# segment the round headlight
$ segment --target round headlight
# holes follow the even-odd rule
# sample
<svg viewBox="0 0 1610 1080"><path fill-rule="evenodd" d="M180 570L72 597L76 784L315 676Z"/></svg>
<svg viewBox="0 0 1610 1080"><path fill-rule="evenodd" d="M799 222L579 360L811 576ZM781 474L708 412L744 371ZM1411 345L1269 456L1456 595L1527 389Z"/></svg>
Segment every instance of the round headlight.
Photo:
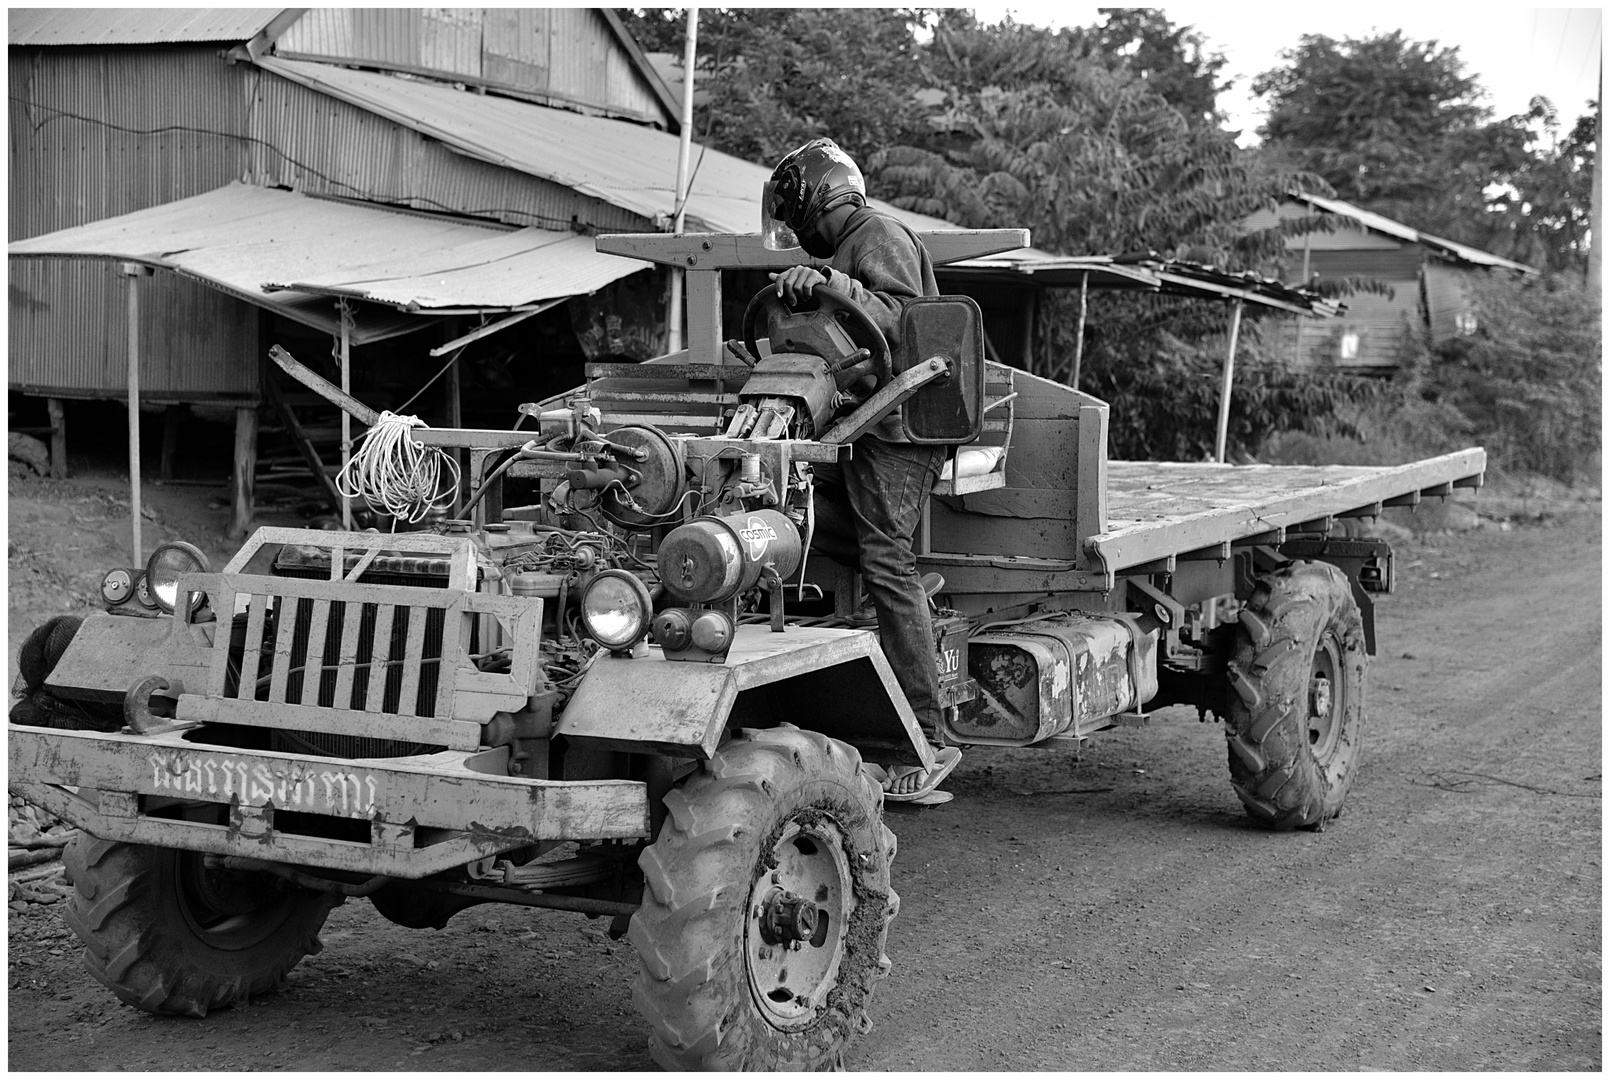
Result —
<svg viewBox="0 0 1610 1080"><path fill-rule="evenodd" d="M109 604L119 604L128 599L134 589L130 572L122 568L116 568L107 572L101 583L101 593L104 601Z"/></svg>
<svg viewBox="0 0 1610 1080"><path fill-rule="evenodd" d="M148 561L144 576L152 598L163 611L172 613L177 605L178 595L178 578L185 573L208 572L209 565L205 555L194 545L181 541L170 541L157 547Z"/></svg>
<svg viewBox="0 0 1610 1080"><path fill-rule="evenodd" d="M652 601L647 587L635 575L623 570L613 569L604 571L592 579L582 593L580 602L582 622L589 635L609 650L618 651L629 649L647 633L652 615Z"/></svg>

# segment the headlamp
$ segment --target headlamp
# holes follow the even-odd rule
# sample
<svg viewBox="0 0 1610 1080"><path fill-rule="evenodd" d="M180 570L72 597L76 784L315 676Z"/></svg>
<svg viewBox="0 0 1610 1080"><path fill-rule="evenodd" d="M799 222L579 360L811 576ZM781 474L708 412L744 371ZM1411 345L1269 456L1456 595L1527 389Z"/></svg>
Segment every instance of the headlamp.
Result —
<svg viewBox="0 0 1610 1080"><path fill-rule="evenodd" d="M181 541L170 541L158 546L149 558L144 575L144 584L155 606L168 613L172 613L178 604L178 578L185 573L206 573L210 568L206 556L194 545Z"/></svg>
<svg viewBox="0 0 1610 1080"><path fill-rule="evenodd" d="M653 614L651 597L647 588L639 578L624 570L612 569L601 572L586 585L580 598L581 620L588 634L606 648L614 652L627 651L648 633Z"/></svg>

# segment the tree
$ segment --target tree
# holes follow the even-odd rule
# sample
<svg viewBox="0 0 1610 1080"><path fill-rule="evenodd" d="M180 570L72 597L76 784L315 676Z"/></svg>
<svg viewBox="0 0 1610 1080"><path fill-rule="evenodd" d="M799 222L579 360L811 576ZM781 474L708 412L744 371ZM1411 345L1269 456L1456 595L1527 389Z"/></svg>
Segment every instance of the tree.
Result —
<svg viewBox="0 0 1610 1080"><path fill-rule="evenodd" d="M1221 53L1204 54L1205 38L1190 26L1174 26L1158 8L1103 8L1106 22L1091 33L1101 54L1122 61L1126 68L1172 106L1193 126L1218 125L1224 117L1217 107L1217 94L1230 85L1217 83L1217 75L1227 62Z"/></svg>
<svg viewBox="0 0 1610 1080"><path fill-rule="evenodd" d="M1473 129L1487 118L1489 111L1475 103L1480 89L1475 79L1464 75L1457 48L1437 49L1437 43L1409 41L1398 31L1376 37L1338 41L1322 35L1303 35L1297 48L1283 53L1288 66L1261 73L1251 85L1255 94L1270 96L1270 113L1260 132L1268 143L1294 151L1298 164L1324 177L1344 200L1371 205L1386 201L1412 202L1434 194L1442 180L1431 166L1450 133Z"/></svg>
<svg viewBox="0 0 1610 1080"><path fill-rule="evenodd" d="M694 127L698 137L714 148L751 161L769 163L812 137L830 136L860 162L879 148L918 138L924 126L923 106L914 93L922 84L916 57L915 26L920 13L904 9L763 8L702 10L699 17L697 79L706 92L705 103L695 107ZM686 15L676 10L650 9L622 14L644 49L682 54Z"/></svg>

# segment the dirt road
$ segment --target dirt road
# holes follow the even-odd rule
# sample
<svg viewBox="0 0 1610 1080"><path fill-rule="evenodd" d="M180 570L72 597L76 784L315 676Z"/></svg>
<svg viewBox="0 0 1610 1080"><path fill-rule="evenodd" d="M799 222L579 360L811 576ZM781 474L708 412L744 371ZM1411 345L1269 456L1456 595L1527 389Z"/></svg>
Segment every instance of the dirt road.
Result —
<svg viewBox="0 0 1610 1080"><path fill-rule="evenodd" d="M1595 1070L1602 1067L1600 521L1597 505L1565 523L1428 538L1399 545L1399 592L1377 608L1381 649L1371 666L1365 765L1343 816L1321 833L1267 834L1249 827L1227 781L1222 729L1180 709L1158 714L1146 728L1101 735L1081 751L971 751L949 785L957 800L936 810L890 809L901 846L894 877L904 900L888 946L895 968L870 1007L876 1028L853 1047L846 1065L861 1070ZM292 972L290 991L199 1021L152 1017L120 1004L89 977L54 905L9 913L9 1066L15 1070L222 1069L636 1070L652 1067L628 991L636 956L580 915L472 908L443 931L403 931L354 900L331 916L322 953Z"/></svg>

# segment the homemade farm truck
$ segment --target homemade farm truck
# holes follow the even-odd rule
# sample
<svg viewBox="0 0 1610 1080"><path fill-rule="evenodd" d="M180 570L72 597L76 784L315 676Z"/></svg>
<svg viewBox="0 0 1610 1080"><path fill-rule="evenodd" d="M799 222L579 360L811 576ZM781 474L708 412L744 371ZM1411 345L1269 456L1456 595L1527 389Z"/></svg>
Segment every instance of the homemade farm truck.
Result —
<svg viewBox="0 0 1610 1080"><path fill-rule="evenodd" d="M889 964L885 935L898 907L881 786L863 765L933 762L872 628L857 624L858 576L812 551L817 483L878 418L898 411L913 439L955 446L916 540L920 568L944 577L933 600L946 743L1034 748L1069 744L1177 703L1223 720L1231 784L1254 821L1277 830L1321 825L1340 811L1361 759L1373 595L1393 588L1392 552L1381 540L1344 535L1343 521L1481 484L1485 456L1477 448L1397 468L1269 467L1108 461L1106 404L1084 393L983 359L981 317L967 298L924 299L906 309L902 349L893 353L853 301L820 288L814 310L791 311L764 289L743 319L754 367L722 353L717 269L785 267L800 260L748 236L600 236L599 249L690 269L690 351L642 364L592 364L580 391L522 408L514 432L412 428L419 443L470 451L459 519L414 533L260 529L218 573L188 545L163 545L146 566L107 574L107 613L46 624L26 642L9 746L10 788L82 829L65 856L76 894L66 911L93 975L138 1008L194 1016L275 988L308 952L331 908L357 896L405 927L440 927L467 906L497 901L607 917L642 960L634 992L656 1060L670 1068L817 1068L838 1064ZM926 235L939 263L1022 246L1027 234L1015 230ZM524 478L527 505L504 505L508 479ZM373 425L373 414L325 384L320 389ZM279 363L309 383L323 383L277 349Z"/></svg>

